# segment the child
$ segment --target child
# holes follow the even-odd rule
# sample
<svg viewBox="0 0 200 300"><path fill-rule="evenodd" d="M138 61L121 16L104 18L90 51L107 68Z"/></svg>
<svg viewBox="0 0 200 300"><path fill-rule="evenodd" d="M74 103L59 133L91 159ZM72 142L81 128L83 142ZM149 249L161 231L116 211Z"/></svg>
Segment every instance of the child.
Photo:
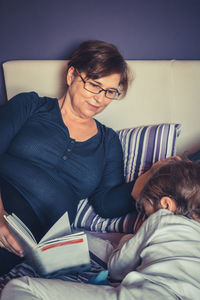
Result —
<svg viewBox="0 0 200 300"><path fill-rule="evenodd" d="M14 299L16 300L31 299L61 299L70 299L77 300L81 299L94 300L107 299L111 300L148 299L185 299L196 300L200 299L200 204L200 164L188 161L169 161L155 172L146 184L137 201L138 210L145 212L148 217L135 235L127 235L121 240L119 245L112 254L108 262L109 278L110 285L100 286L85 284L66 282L59 280L34 279L25 277L11 281L4 289L2 295L2 300Z"/></svg>
<svg viewBox="0 0 200 300"><path fill-rule="evenodd" d="M110 258L108 266L112 280L122 281L120 290L120 294L127 295L126 299L200 299L200 210L200 164L187 161L171 161L163 166L154 173L145 186L137 202L138 209L145 212L149 217L144 223L135 236L127 241L123 246L123 239Z"/></svg>

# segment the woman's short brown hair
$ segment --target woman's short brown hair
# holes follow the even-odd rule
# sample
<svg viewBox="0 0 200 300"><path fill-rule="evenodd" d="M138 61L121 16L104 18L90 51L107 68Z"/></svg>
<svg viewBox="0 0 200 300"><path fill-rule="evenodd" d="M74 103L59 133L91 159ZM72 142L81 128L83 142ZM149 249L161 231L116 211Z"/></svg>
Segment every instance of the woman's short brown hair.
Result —
<svg viewBox="0 0 200 300"><path fill-rule="evenodd" d="M184 215L190 218L192 218L200 222L200 163L186 160L179 161L170 161L161 167L154 173L145 186L138 200L141 206L144 201L150 201L156 211L159 207L160 201L163 196L167 196L171 198L175 201L176 205L176 209L175 214L180 215Z"/></svg>
<svg viewBox="0 0 200 300"><path fill-rule="evenodd" d="M129 69L126 62L118 50L114 45L107 43L103 41L95 40L91 40L81 43L79 46L74 52L68 64L67 71L72 66L80 72L85 72L87 79L96 79L116 73L121 75L120 82L120 91L123 97L125 96L127 91L130 78Z"/></svg>

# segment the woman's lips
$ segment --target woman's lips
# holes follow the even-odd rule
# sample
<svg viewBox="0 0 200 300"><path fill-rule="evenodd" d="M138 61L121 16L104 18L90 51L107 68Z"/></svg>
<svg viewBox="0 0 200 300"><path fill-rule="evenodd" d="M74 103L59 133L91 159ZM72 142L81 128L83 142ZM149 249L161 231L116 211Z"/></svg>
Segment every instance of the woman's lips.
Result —
<svg viewBox="0 0 200 300"><path fill-rule="evenodd" d="M98 110L99 108L99 106L91 105L93 104L88 103L89 107L93 109L94 110Z"/></svg>

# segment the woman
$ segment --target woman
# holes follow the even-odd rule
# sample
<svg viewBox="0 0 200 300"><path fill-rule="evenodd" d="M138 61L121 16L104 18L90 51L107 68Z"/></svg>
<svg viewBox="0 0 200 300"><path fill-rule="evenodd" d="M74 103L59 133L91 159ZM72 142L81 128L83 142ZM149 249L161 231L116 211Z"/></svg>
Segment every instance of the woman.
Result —
<svg viewBox="0 0 200 300"><path fill-rule="evenodd" d="M35 92L19 94L12 99L5 105L0 108L0 186L1 190L0 213L0 261L1 268L0 274L4 274L21 260L24 253L6 225L3 215L14 212L29 228L38 241L44 234L67 209L69 214L70 222L74 221L78 203L81 199L88 198L98 214L104 217L116 217L125 214L135 208L131 194L133 183L124 184L123 156L120 142L116 133L94 119L95 115L103 111L111 102L124 96L127 91L129 78L127 64L115 46L101 41L88 41L81 44L72 56L67 69L66 82L68 87L66 93L59 100L46 97L41 98Z"/></svg>

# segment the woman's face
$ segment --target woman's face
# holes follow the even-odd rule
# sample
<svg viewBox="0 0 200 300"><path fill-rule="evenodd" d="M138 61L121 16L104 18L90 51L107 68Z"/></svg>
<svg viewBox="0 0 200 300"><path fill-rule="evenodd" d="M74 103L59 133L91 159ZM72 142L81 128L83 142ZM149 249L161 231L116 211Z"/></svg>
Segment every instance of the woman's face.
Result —
<svg viewBox="0 0 200 300"><path fill-rule="evenodd" d="M105 92L103 91L98 94L94 94L88 91L84 87L84 83L80 77L81 76L74 76L74 69L75 68L71 67L68 72L67 77L67 83L69 87L67 93L66 98L73 111L73 113L79 117L84 118L91 118L95 115L101 112L110 104L111 100L105 97ZM114 89L119 90L120 74L113 74L95 80L91 79L86 79L85 73L81 73L82 78L96 85L97 85L106 90L109 89Z"/></svg>

